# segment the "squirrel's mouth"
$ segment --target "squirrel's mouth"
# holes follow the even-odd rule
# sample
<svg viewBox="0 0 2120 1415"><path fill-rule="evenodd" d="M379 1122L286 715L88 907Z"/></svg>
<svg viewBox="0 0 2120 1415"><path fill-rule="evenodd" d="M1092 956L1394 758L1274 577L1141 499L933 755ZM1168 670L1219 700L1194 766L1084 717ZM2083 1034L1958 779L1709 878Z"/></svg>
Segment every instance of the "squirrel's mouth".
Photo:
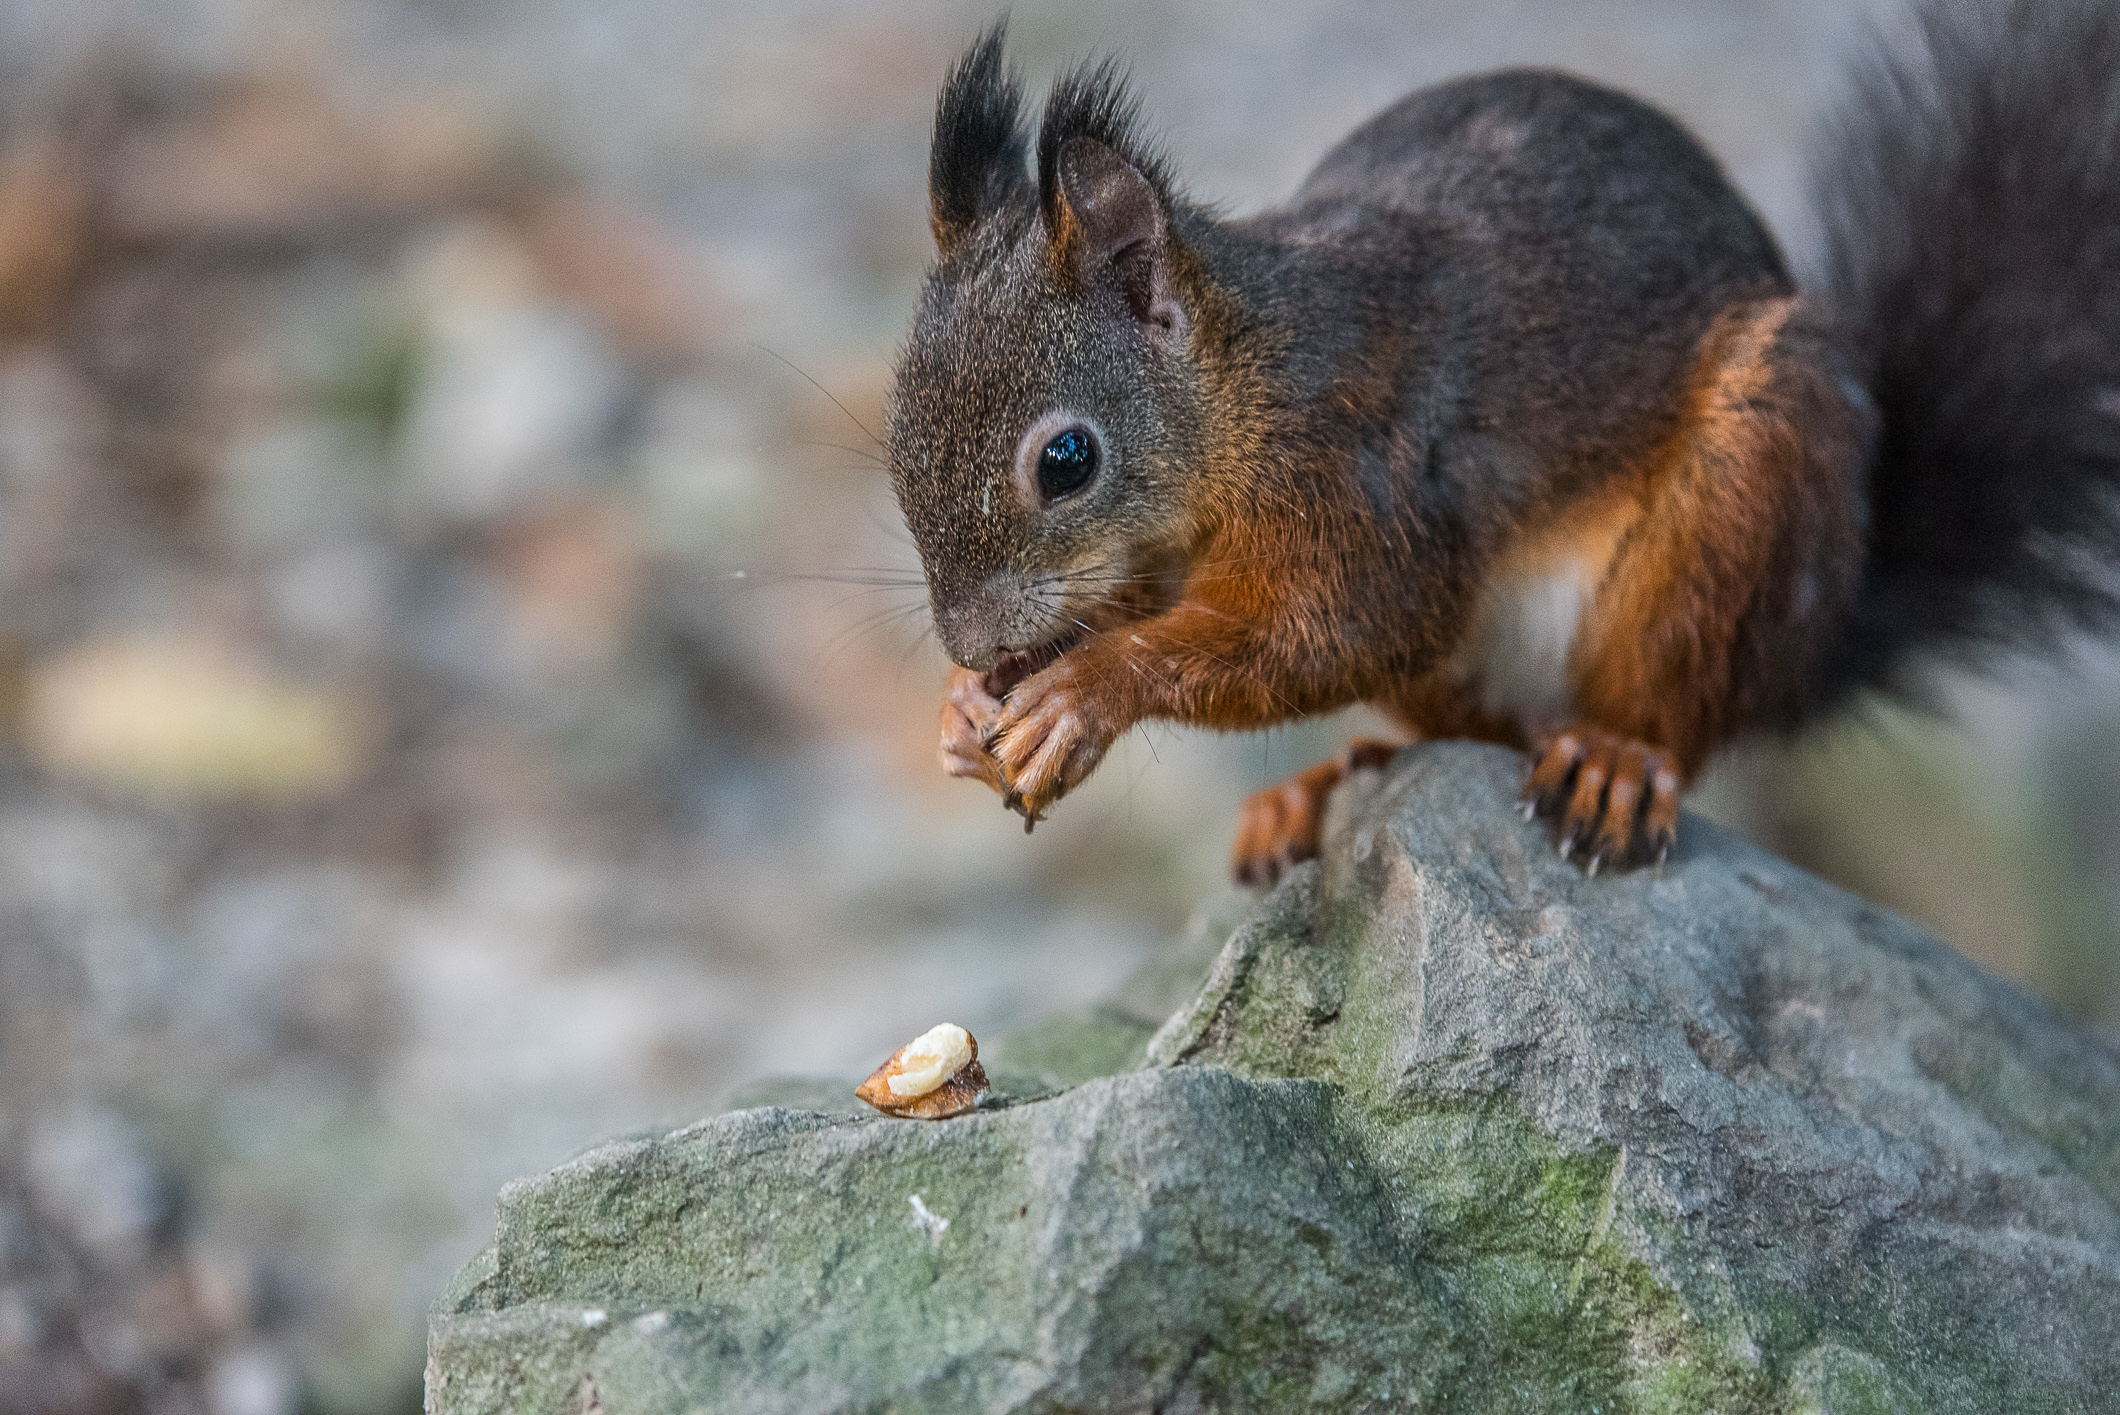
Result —
<svg viewBox="0 0 2120 1415"><path fill-rule="evenodd" d="M990 670L984 675L983 686L990 695L998 699L1003 698L1022 681L1056 661L1060 656L1078 643L1084 635L1080 629L1074 629L1041 645L1025 649L1005 651Z"/></svg>

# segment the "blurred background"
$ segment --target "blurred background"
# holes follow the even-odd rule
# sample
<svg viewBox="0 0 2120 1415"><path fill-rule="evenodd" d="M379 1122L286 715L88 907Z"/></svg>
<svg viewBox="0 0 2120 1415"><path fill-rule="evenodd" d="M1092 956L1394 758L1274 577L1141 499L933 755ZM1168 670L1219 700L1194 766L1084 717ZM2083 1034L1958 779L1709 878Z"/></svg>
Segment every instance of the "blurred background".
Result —
<svg viewBox="0 0 2120 1415"><path fill-rule="evenodd" d="M1157 729L1138 733L1031 839L985 790L939 777L933 739L944 660L924 638L917 567L868 436L928 252L922 179L933 86L989 5L833 0L0 0L0 1411L270 1414L416 1411L425 1305L488 1233L497 1187L613 1133L698 1118L769 1073L858 1074L940 1017L989 1037L1097 999L1224 892L1223 857L1243 794L1336 749L1344 722L1230 740ZM1834 0L1326 4L1017 2L1013 37L1035 84L1091 48L1123 51L1191 188L1243 211L1276 198L1347 127L1413 85L1504 62L1562 63L1676 110L1708 139L1800 259L1807 248L1801 148L1865 22ZM1933 927L1974 958L2120 1035L2120 666L2088 647L2070 661L1940 682L1951 722L1870 711L1789 747L1741 751L1699 793L1710 814Z"/></svg>

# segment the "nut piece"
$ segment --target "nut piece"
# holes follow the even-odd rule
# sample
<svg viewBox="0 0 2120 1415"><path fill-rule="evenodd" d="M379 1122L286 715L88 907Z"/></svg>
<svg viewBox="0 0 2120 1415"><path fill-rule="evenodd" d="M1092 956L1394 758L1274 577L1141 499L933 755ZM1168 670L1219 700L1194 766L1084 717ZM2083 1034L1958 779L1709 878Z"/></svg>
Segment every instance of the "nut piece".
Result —
<svg viewBox="0 0 2120 1415"><path fill-rule="evenodd" d="M895 1072L886 1078L890 1096L902 1099L917 1098L935 1090L976 1056L976 1046L967 1030L945 1022L932 1028L901 1049L897 1055Z"/></svg>
<svg viewBox="0 0 2120 1415"><path fill-rule="evenodd" d="M899 1117L937 1120L969 1112L989 1089L989 1081L977 1060L977 1043L965 1029L946 1023L938 1025L898 1050L857 1089L855 1096L883 1113Z"/></svg>

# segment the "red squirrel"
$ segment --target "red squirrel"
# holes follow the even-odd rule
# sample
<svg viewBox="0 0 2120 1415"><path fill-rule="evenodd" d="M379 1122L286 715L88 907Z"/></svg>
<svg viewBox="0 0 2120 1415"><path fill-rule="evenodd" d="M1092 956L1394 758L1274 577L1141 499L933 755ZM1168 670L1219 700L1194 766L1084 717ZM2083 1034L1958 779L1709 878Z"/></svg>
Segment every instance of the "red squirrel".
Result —
<svg viewBox="0 0 2120 1415"><path fill-rule="evenodd" d="M1365 702L1419 737L1472 737L1528 749L1525 803L1590 870L1662 859L1675 840L1681 790L1734 734L1797 727L1863 689L1896 687L1916 651L1968 651L2106 620L2120 595L2120 8L2087 0L1930 7L1912 46L1865 69L1818 169L1826 252L1818 279L1799 288L1771 235L1705 149L1672 119L1626 95L1555 71L1501 71L1413 92L1330 149L1284 206L1227 220L1182 192L1110 60L1060 78L1032 137L998 24L966 51L939 91L928 180L936 258L894 375L885 438L893 484L924 564L935 629L956 665L941 721L945 769L986 782L1031 824L1091 773L1116 737L1148 718L1243 730ZM1316 851L1324 799L1346 772L1393 749L1364 742L1246 803L1233 858L1238 879L1264 885Z"/></svg>

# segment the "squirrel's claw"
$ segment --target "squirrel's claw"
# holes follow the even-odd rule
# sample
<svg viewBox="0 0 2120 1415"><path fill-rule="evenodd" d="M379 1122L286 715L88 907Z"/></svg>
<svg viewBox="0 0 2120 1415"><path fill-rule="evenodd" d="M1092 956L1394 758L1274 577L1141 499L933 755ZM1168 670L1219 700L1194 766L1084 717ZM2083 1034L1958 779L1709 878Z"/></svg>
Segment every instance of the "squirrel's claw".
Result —
<svg viewBox="0 0 2120 1415"><path fill-rule="evenodd" d="M1343 774L1338 762L1326 762L1252 794L1242 805L1232 856L1232 872L1239 885L1269 889L1295 864L1318 855L1324 804Z"/></svg>
<svg viewBox="0 0 2120 1415"><path fill-rule="evenodd" d="M944 699L941 716L939 757L946 774L979 780L1006 797L1007 791L1000 767L989 748L995 722L1002 704L985 689L983 675L960 669L954 673Z"/></svg>
<svg viewBox="0 0 2120 1415"><path fill-rule="evenodd" d="M1012 689L988 735L991 756L998 766L1002 788L1030 824L1043 817L1052 805L1091 774L1123 726L1109 723L1099 701L1086 690L1067 655Z"/></svg>
<svg viewBox="0 0 2120 1415"><path fill-rule="evenodd" d="M1557 853L1566 860L1580 849L1587 849L1586 873L1594 877L1602 867L1626 868L1653 861L1661 865L1675 840L1678 822L1680 778L1668 755L1651 746L1591 727L1577 725L1540 742L1523 790L1526 819L1542 814L1555 822Z"/></svg>
<svg viewBox="0 0 2120 1415"><path fill-rule="evenodd" d="M1319 855L1325 810L1330 794L1352 770L1385 766L1399 748L1399 743L1371 738L1354 739L1339 758L1321 763L1249 796L1241 809L1230 865L1236 882L1247 887L1270 888L1292 867Z"/></svg>
<svg viewBox="0 0 2120 1415"><path fill-rule="evenodd" d="M1013 790L1003 789L1003 804L1005 809L1023 817L1025 835L1032 834L1035 824L1043 817L1027 809L1020 794Z"/></svg>

